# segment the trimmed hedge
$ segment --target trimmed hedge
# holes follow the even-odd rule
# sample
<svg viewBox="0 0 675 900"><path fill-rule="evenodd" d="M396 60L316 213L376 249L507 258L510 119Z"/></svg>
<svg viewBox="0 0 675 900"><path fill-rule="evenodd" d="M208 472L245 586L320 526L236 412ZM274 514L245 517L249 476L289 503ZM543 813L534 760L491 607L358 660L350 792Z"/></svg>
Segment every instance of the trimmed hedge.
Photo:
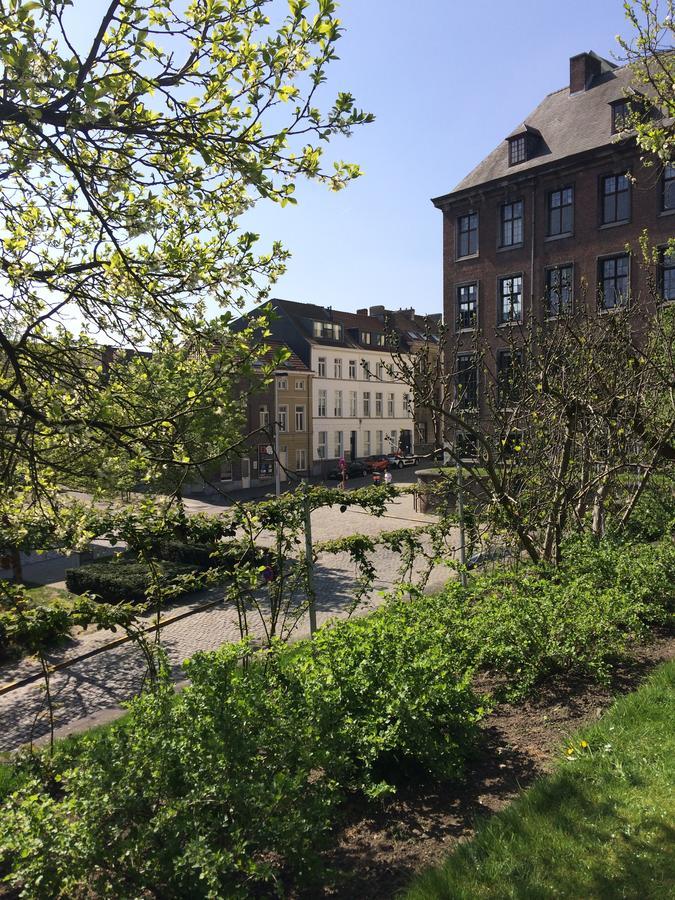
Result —
<svg viewBox="0 0 675 900"><path fill-rule="evenodd" d="M264 549L260 548L253 550L249 547L235 542L213 544L188 542L173 539L158 543L154 549L154 553L160 559L199 567L205 569L216 566L233 567L245 564L264 564L268 555Z"/></svg>
<svg viewBox="0 0 675 900"><path fill-rule="evenodd" d="M152 578L150 568L146 562L124 558L114 558L108 560L89 563L78 568L66 570L66 583L68 590L76 594L90 593L97 595L100 600L107 603L130 602L145 602L148 590L152 585ZM161 583L164 584L180 576L195 575L194 566L170 561L163 561L157 565L161 570ZM199 577L192 579L186 577L184 589L178 593L187 593L200 587Z"/></svg>

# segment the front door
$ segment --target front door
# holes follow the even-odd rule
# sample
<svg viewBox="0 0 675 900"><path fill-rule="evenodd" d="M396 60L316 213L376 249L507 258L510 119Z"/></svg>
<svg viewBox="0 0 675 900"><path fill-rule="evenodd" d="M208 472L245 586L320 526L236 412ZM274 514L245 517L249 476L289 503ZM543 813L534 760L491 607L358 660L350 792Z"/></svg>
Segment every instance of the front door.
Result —
<svg viewBox="0 0 675 900"><path fill-rule="evenodd" d="M357 456L357 431L352 430L350 434L350 459L355 460Z"/></svg>

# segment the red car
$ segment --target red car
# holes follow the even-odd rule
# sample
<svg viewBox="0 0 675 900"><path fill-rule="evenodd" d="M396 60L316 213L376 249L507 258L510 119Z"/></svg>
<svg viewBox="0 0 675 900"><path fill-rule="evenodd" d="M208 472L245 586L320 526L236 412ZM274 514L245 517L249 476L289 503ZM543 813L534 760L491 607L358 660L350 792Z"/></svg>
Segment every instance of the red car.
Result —
<svg viewBox="0 0 675 900"><path fill-rule="evenodd" d="M365 458L364 462L369 472L384 472L391 464L387 455L381 454L375 454Z"/></svg>

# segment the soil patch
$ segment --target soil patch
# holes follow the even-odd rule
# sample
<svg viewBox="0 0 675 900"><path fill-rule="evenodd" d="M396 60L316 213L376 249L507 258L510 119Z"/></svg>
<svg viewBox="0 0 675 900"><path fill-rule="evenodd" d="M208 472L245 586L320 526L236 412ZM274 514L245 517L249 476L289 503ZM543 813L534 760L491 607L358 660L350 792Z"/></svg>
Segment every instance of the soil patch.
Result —
<svg viewBox="0 0 675 900"><path fill-rule="evenodd" d="M466 779L460 784L441 784L424 781L406 783L393 798L378 804L356 802L347 810L346 822L337 836L335 847L324 858L330 872L324 885L301 895L304 900L322 897L338 900L386 900L405 888L416 871L441 861L457 843L471 837L478 823L513 800L534 779L549 772L569 736L585 724L601 716L617 695L632 691L659 664L675 656L675 635L662 633L649 643L635 648L629 659L616 668L611 685L605 688L580 680L562 679L542 687L536 696L518 705L501 704L483 721L483 740L467 768ZM489 690L489 684L479 684L480 690Z"/></svg>

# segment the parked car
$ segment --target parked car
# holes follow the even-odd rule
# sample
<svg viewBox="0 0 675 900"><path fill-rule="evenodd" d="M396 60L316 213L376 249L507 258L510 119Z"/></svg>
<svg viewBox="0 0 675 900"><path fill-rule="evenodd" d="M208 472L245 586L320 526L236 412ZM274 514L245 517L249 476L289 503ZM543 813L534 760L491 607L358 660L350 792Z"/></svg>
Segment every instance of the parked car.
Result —
<svg viewBox="0 0 675 900"><path fill-rule="evenodd" d="M347 478L357 478L364 477L370 471L367 465L364 461L355 460L347 463ZM330 480L342 480L342 472L340 468L336 467L328 472L327 478Z"/></svg>
<svg viewBox="0 0 675 900"><path fill-rule="evenodd" d="M417 465L418 459L416 456L405 454L401 452L399 453L389 454L387 457L390 467L402 468L405 466L410 466Z"/></svg>
<svg viewBox="0 0 675 900"><path fill-rule="evenodd" d="M374 454L365 458L364 462L369 472L377 471L382 472L391 465L389 458L389 456L382 454Z"/></svg>

